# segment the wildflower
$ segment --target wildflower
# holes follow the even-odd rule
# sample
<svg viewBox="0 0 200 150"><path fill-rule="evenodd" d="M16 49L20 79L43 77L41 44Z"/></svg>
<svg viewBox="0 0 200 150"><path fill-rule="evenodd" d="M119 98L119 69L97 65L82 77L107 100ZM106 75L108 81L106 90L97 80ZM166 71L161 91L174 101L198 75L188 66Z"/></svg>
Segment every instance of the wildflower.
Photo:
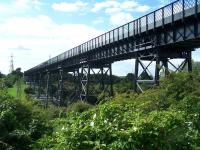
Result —
<svg viewBox="0 0 200 150"><path fill-rule="evenodd" d="M90 124L91 127L94 127L94 123L93 120Z"/></svg>
<svg viewBox="0 0 200 150"><path fill-rule="evenodd" d="M93 119L97 118L96 117L96 112L93 116Z"/></svg>
<svg viewBox="0 0 200 150"><path fill-rule="evenodd" d="M136 127L134 127L133 130L135 132L139 129Z"/></svg>
<svg viewBox="0 0 200 150"><path fill-rule="evenodd" d="M61 129L62 131L66 129L65 128L64 125Z"/></svg>

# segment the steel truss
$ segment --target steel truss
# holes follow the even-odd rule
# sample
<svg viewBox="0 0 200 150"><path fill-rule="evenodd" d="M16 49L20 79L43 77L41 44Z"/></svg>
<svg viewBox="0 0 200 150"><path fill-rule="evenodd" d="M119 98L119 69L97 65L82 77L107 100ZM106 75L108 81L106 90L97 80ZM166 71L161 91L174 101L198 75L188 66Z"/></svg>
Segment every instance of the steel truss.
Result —
<svg viewBox="0 0 200 150"><path fill-rule="evenodd" d="M68 105L69 104L70 104L74 102L76 100L81 99L80 94L81 85L80 82L80 73L79 69L80 68L76 69L72 72L73 78L74 87L74 91L69 97Z"/></svg>
<svg viewBox="0 0 200 150"><path fill-rule="evenodd" d="M113 90L112 73L112 69L111 64L99 65L93 65L89 64L87 65L83 65L81 69L80 82L81 83L80 96L81 100L83 100L83 101L88 99L88 97L94 95L90 89L90 85L92 81L91 80L91 74L96 75L101 75L100 82L99 80L101 93L107 93L111 96L113 96ZM109 78L109 79L106 83L105 80L107 75ZM95 72L96 71L98 72Z"/></svg>
<svg viewBox="0 0 200 150"><path fill-rule="evenodd" d="M29 80L30 86L34 91L35 93L36 89L36 79L37 81L36 76L31 76Z"/></svg>
<svg viewBox="0 0 200 150"><path fill-rule="evenodd" d="M153 52L152 55L148 55L148 57L141 55L136 57L135 62L135 71L134 88L136 92L139 90L141 92L145 91L144 90L142 86L142 85L146 84L144 85L150 84L157 85L159 84L159 80L162 72L163 76L166 76L172 72L178 72L184 70L186 70L190 72L192 71L192 61L191 54L192 50L187 50L189 51L178 51L172 54L173 53L165 53L164 55L157 52L158 53ZM182 63L181 63L178 67L170 61L174 59L183 59ZM151 66L154 65L155 70L154 75L149 69L150 65ZM144 79L141 78L143 73L144 74L146 75L146 78ZM142 62L144 61L148 61L148 64L146 65ZM169 65L171 65L172 69L169 69ZM187 69L186 67L187 65Z"/></svg>

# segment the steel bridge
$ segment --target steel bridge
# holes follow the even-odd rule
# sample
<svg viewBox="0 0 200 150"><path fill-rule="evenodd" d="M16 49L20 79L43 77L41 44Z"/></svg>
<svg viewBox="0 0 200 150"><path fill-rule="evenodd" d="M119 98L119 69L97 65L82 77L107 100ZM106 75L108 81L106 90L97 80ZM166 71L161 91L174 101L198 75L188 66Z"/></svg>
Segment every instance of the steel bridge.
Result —
<svg viewBox="0 0 200 150"><path fill-rule="evenodd" d="M101 83L102 91L107 92L111 95L113 95L112 79L112 63L123 60L131 59L135 59L135 78L133 82L135 91L139 90L142 91L141 84L146 83L158 84L161 70L165 70L165 74L169 74L168 65L174 66L176 72L177 71L186 68L190 71L192 71L191 52L200 46L200 0L178 0L148 14L94 38L55 57L44 62L35 67L25 71L25 75L31 83L40 87L43 79L45 82L46 96L48 100L51 77L51 73L56 73L59 75L58 82L58 97L61 105L63 101L62 97L63 89L63 72L72 72L77 85L74 90L76 95L82 100L87 99L90 94L89 88L90 84L90 75L97 72L93 70L100 70L96 73L102 75L102 79ZM148 80L141 80L141 73L147 73L150 77L152 73L148 69L150 64L154 64L155 70L153 77ZM171 59L184 59L183 63L176 67L171 61ZM108 85L104 86L103 77L105 75L110 76L110 81ZM149 61L149 65L145 65L144 61Z"/></svg>

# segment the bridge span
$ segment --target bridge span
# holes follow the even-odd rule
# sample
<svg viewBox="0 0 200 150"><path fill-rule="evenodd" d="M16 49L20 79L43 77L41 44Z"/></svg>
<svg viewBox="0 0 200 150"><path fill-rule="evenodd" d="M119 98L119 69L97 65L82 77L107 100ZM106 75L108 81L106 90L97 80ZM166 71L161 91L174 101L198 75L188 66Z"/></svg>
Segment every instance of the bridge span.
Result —
<svg viewBox="0 0 200 150"><path fill-rule="evenodd" d="M107 32L84 43L46 61L26 71L25 70L25 75L31 83L37 84L39 87L41 84L41 80L45 75L46 87L46 95L48 100L51 73L58 73L59 77L58 90L58 98L62 104L63 80L63 72L72 72L77 84L75 92L78 97L83 100L88 98L90 91L89 92L90 80L90 74L97 73L93 70L100 70L97 72L103 76L106 75L110 76L110 82L106 87L102 80L102 91L107 92L111 95L113 95L112 79L112 63L118 61L130 59L135 59L135 78L133 82L135 91L140 90L142 92L141 83L147 83L158 84L160 73L161 70L165 70L165 74L169 73L168 65L174 66L176 72L177 71L186 68L190 71L192 71L192 62L191 54L196 48L200 47L200 0L178 0L165 6L148 14L119 27ZM155 72L153 78L149 77L149 80L141 80L141 73L146 72L150 77L152 73L148 71L149 66L154 62ZM171 59L184 59L183 63L177 67L172 63ZM149 65L145 65L142 61L149 61Z"/></svg>

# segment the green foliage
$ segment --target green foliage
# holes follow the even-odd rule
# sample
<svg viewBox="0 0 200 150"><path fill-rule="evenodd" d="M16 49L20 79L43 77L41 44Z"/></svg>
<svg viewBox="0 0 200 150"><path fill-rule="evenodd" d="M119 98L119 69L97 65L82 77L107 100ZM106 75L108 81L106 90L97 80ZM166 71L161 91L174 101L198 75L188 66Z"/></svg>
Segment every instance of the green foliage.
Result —
<svg viewBox="0 0 200 150"><path fill-rule="evenodd" d="M17 80L18 79L22 77L23 73L21 72L21 68L17 68L16 70L4 77L4 80L3 80L5 87L9 88L13 87L13 86ZM0 76L1 78L1 73Z"/></svg>
<svg viewBox="0 0 200 150"><path fill-rule="evenodd" d="M200 74L197 73L193 74L184 73L174 74L170 74L167 78L163 78L159 87L155 87L140 94L127 92L131 87L131 83L134 75L130 74L115 83L115 88L118 92L113 99L102 94L98 98L101 102L95 107L85 102L79 101L69 106L66 111L64 107L59 109L52 106L45 110L39 108L41 101L24 101L16 100L7 94L7 90L0 90L0 149L29 149L88 150L138 150L142 149L153 150L191 150L200 148L200 89ZM93 90L98 92L99 87L94 87ZM71 90L73 85L70 85Z"/></svg>
<svg viewBox="0 0 200 150"><path fill-rule="evenodd" d="M133 91L133 83L135 76L134 74L130 73L128 73L126 77L122 77L118 82L115 82L114 87L114 91L117 93L125 93Z"/></svg>
<svg viewBox="0 0 200 150"><path fill-rule="evenodd" d="M10 88L15 84L16 80L16 76L12 74L10 74L6 76L4 80L4 83L6 87Z"/></svg>
<svg viewBox="0 0 200 150"><path fill-rule="evenodd" d="M0 79L6 76L0 72Z"/></svg>
<svg viewBox="0 0 200 150"><path fill-rule="evenodd" d="M200 146L200 136L199 132L200 128L200 94L199 96L200 79L198 74L193 75L184 73L179 74L171 74L168 78L163 80L160 86L154 89L149 90L144 93L139 95L134 93L118 94L111 100L100 104L96 107L92 109L85 109L88 111L82 111L82 104L75 104L74 111L70 111L65 118L54 120L53 124L54 128L52 134L47 134L45 135L33 145L34 149L55 149L78 150L95 150L99 149L106 150L135 150L139 149L156 150L175 150L179 149L183 150L198 149Z"/></svg>
<svg viewBox="0 0 200 150"><path fill-rule="evenodd" d="M90 109L91 107L92 109L92 105L82 101L78 101L78 102L71 104L73 105L68 106L68 112L81 113Z"/></svg>
<svg viewBox="0 0 200 150"><path fill-rule="evenodd" d="M56 117L57 118L59 117L59 113L57 109L53 110L55 109L49 108L49 109L45 111L39 107L38 106L37 104L30 101L21 101L10 96L8 94L6 90L0 90L0 144L0 149L12 147L15 149L19 149L21 150L26 149L30 149L30 145L35 141L40 138L44 133L48 133L52 131L51 125L49 121Z"/></svg>
<svg viewBox="0 0 200 150"><path fill-rule="evenodd" d="M34 94L35 93L33 88L29 86L30 87L26 87L24 90L25 94Z"/></svg>

